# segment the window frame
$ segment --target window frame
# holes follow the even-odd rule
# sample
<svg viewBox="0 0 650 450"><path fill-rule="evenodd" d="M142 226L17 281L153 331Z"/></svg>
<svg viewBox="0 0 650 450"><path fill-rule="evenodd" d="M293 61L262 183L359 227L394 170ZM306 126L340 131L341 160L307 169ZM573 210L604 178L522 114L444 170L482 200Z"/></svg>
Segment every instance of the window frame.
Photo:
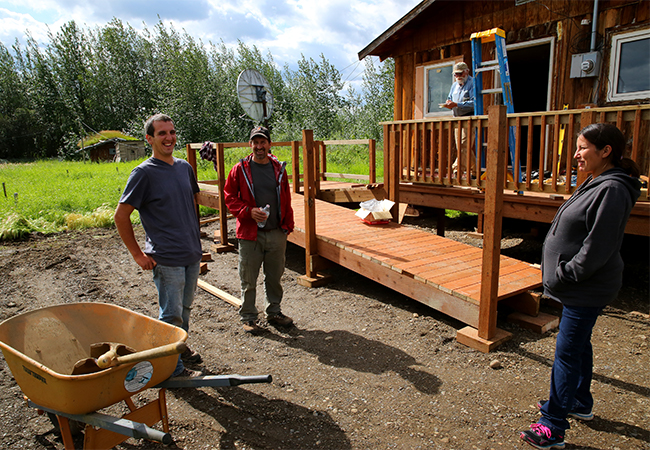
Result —
<svg viewBox="0 0 650 450"><path fill-rule="evenodd" d="M650 90L639 91L627 93L615 93L618 85L620 63L621 45L628 42L645 39L650 39L650 28L645 28L637 30L618 33L612 36L611 40L610 53L609 74L608 81L609 85L607 91L607 101L612 102L636 100L646 99L650 98Z"/></svg>
<svg viewBox="0 0 650 450"><path fill-rule="evenodd" d="M437 68L451 66L453 71L453 66L457 63L464 60L460 58L458 59L449 59L431 64L423 65L423 84L422 88L423 96L423 100L422 109L424 118L433 117L449 116L453 115L452 110L445 108L441 108L441 110L433 112L428 112L428 106L429 102L428 97L428 71ZM451 84L453 85L453 74L452 76Z"/></svg>

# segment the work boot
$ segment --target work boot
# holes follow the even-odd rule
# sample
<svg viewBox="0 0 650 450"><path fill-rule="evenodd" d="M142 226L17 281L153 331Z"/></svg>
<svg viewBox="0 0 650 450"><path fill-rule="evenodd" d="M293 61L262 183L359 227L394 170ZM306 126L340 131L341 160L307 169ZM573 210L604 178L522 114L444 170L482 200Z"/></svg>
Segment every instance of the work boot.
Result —
<svg viewBox="0 0 650 450"><path fill-rule="evenodd" d="M185 351L181 353L181 360L184 362L194 364L201 363L202 359L201 355L197 352L193 350L188 346L186 346L186 350Z"/></svg>
<svg viewBox="0 0 650 450"><path fill-rule="evenodd" d="M278 326L287 327L293 325L293 319L287 316L280 312L276 315L269 316L267 317L267 321L269 324Z"/></svg>
<svg viewBox="0 0 650 450"><path fill-rule="evenodd" d="M260 333L263 329L259 326L257 325L256 321L244 321L246 322L242 322L243 328L243 330L247 333L251 334L255 334Z"/></svg>
<svg viewBox="0 0 650 450"><path fill-rule="evenodd" d="M195 378L203 376L203 372L201 371L192 370L187 368L184 368L182 372L172 378Z"/></svg>

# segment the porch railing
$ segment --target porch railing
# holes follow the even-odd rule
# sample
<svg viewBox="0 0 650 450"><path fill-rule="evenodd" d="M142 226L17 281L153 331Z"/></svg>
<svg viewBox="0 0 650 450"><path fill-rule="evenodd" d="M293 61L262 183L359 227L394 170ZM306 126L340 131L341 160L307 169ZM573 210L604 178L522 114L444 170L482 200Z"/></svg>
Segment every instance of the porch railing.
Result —
<svg viewBox="0 0 650 450"><path fill-rule="evenodd" d="M626 137L628 144L625 155L635 161L641 169L642 177L646 182L650 173L650 105L631 106L509 114L507 118L508 126L514 128L514 157L510 156L506 160L504 188L519 191L571 194L584 179L584 175L576 172L572 165L576 136L580 129L592 123L605 122L616 124ZM385 176L385 185L390 190L390 182L473 187L485 190L485 151L489 132L488 115L455 118L451 117L401 121L384 122L385 175L389 172L396 174L396 181ZM452 169L460 141L459 136L464 132L467 137L457 171ZM640 200L648 201L648 190L644 187ZM471 151L466 151L469 146L476 154L473 165ZM397 164L397 170L388 170L392 164Z"/></svg>

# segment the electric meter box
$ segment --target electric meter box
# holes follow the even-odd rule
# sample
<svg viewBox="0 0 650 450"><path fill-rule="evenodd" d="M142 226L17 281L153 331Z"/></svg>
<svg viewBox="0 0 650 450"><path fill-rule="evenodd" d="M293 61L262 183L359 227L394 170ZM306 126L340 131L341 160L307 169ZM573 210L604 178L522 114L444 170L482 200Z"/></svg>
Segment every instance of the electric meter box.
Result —
<svg viewBox="0 0 650 450"><path fill-rule="evenodd" d="M591 52L572 55L572 58L570 74L570 78L577 78L594 77L599 76L600 71L601 57L599 52Z"/></svg>

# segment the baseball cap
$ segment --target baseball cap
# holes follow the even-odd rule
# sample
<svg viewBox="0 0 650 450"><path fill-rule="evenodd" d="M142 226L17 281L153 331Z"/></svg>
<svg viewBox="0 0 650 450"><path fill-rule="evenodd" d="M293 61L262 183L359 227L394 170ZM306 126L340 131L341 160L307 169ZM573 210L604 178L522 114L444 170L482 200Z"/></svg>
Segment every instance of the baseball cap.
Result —
<svg viewBox="0 0 650 450"><path fill-rule="evenodd" d="M460 62L455 64L453 69L453 73L461 73L466 70L470 70L469 69L467 64L463 62Z"/></svg>
<svg viewBox="0 0 650 450"><path fill-rule="evenodd" d="M259 136L266 138L270 143L271 139L269 130L266 127L258 126L251 130L250 137L251 141L254 137Z"/></svg>

